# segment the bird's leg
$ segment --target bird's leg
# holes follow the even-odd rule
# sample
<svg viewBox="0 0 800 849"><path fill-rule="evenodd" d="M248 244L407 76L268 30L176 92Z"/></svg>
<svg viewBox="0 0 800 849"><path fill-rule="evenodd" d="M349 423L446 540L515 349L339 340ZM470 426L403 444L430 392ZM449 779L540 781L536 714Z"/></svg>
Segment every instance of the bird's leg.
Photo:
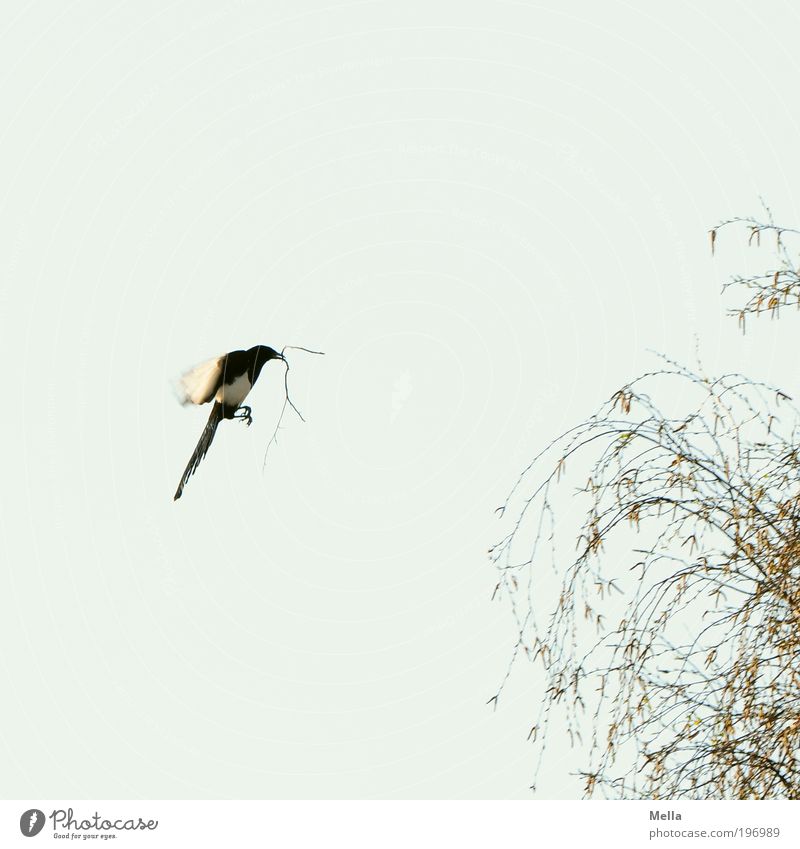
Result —
<svg viewBox="0 0 800 849"><path fill-rule="evenodd" d="M234 414L234 418L238 418L246 422L249 427L252 423L251 407L247 406L240 406Z"/></svg>

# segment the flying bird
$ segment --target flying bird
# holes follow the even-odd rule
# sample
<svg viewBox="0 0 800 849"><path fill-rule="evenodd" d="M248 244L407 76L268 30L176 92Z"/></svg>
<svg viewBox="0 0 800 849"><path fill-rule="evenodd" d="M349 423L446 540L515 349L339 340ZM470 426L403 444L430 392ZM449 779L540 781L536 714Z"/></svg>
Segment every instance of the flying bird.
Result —
<svg viewBox="0 0 800 849"><path fill-rule="evenodd" d="M183 404L203 404L215 400L207 423L184 472L173 499L179 499L187 482L207 453L220 422L224 419L241 419L249 426L252 422L252 408L241 405L254 385L265 363L273 359L285 360L284 356L268 346L258 345L247 350L237 350L204 362L184 374L180 381L181 400Z"/></svg>

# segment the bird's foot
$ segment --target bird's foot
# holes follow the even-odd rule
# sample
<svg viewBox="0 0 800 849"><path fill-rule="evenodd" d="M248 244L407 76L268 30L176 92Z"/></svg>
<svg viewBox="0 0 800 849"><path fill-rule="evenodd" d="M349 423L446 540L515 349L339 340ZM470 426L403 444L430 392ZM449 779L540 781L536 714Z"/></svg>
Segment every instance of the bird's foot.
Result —
<svg viewBox="0 0 800 849"><path fill-rule="evenodd" d="M248 406L243 406L238 408L237 412L233 416L242 420L249 426L251 425L253 420L251 413L251 408Z"/></svg>

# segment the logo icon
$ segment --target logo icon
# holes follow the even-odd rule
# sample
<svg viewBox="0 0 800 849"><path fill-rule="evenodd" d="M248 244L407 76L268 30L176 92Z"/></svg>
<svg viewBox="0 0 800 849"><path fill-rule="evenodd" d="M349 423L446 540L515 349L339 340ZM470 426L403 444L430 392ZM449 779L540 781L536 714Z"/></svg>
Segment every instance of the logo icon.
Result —
<svg viewBox="0 0 800 849"><path fill-rule="evenodd" d="M25 811L20 818L20 829L22 834L28 837L32 837L38 835L45 825L45 815L41 810L35 808Z"/></svg>

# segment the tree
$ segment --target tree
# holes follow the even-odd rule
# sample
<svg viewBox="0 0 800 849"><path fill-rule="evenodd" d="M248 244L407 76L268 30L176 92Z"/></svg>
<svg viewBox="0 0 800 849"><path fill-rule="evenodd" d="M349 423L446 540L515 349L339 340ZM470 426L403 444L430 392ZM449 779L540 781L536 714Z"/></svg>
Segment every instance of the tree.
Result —
<svg viewBox="0 0 800 849"><path fill-rule="evenodd" d="M583 746L585 794L624 798L800 798L800 415L784 392L741 375L709 376L664 359L661 367L621 387L595 414L554 440L524 469L499 513L512 521L507 534L489 553L499 576L496 593L507 600L517 623L518 637L507 673L494 699L495 704L520 658L542 666L546 683L542 704L530 736L542 757L557 712L573 744ZM746 218L751 240L766 232L776 233L780 267L763 276L733 279L732 284L752 291L737 315L777 310L782 303L800 303L800 280L785 248L784 233L769 218L767 225ZM666 409L678 397L681 411ZM564 555L577 536L577 551Z"/></svg>
<svg viewBox="0 0 800 849"><path fill-rule="evenodd" d="M742 304L730 310L738 319L743 331L746 327L746 319L748 315L770 314L773 318L778 317L781 306L795 306L800 308L800 271L787 243L788 238L800 236L799 230L779 226L775 222L770 208L764 204L764 219L735 217L722 222L710 231L711 249L714 254L719 233L733 226L742 225L748 229L748 245L761 245L762 236L775 238L775 265L759 274L751 275L736 275L724 286L724 290L744 290L746 298Z"/></svg>

